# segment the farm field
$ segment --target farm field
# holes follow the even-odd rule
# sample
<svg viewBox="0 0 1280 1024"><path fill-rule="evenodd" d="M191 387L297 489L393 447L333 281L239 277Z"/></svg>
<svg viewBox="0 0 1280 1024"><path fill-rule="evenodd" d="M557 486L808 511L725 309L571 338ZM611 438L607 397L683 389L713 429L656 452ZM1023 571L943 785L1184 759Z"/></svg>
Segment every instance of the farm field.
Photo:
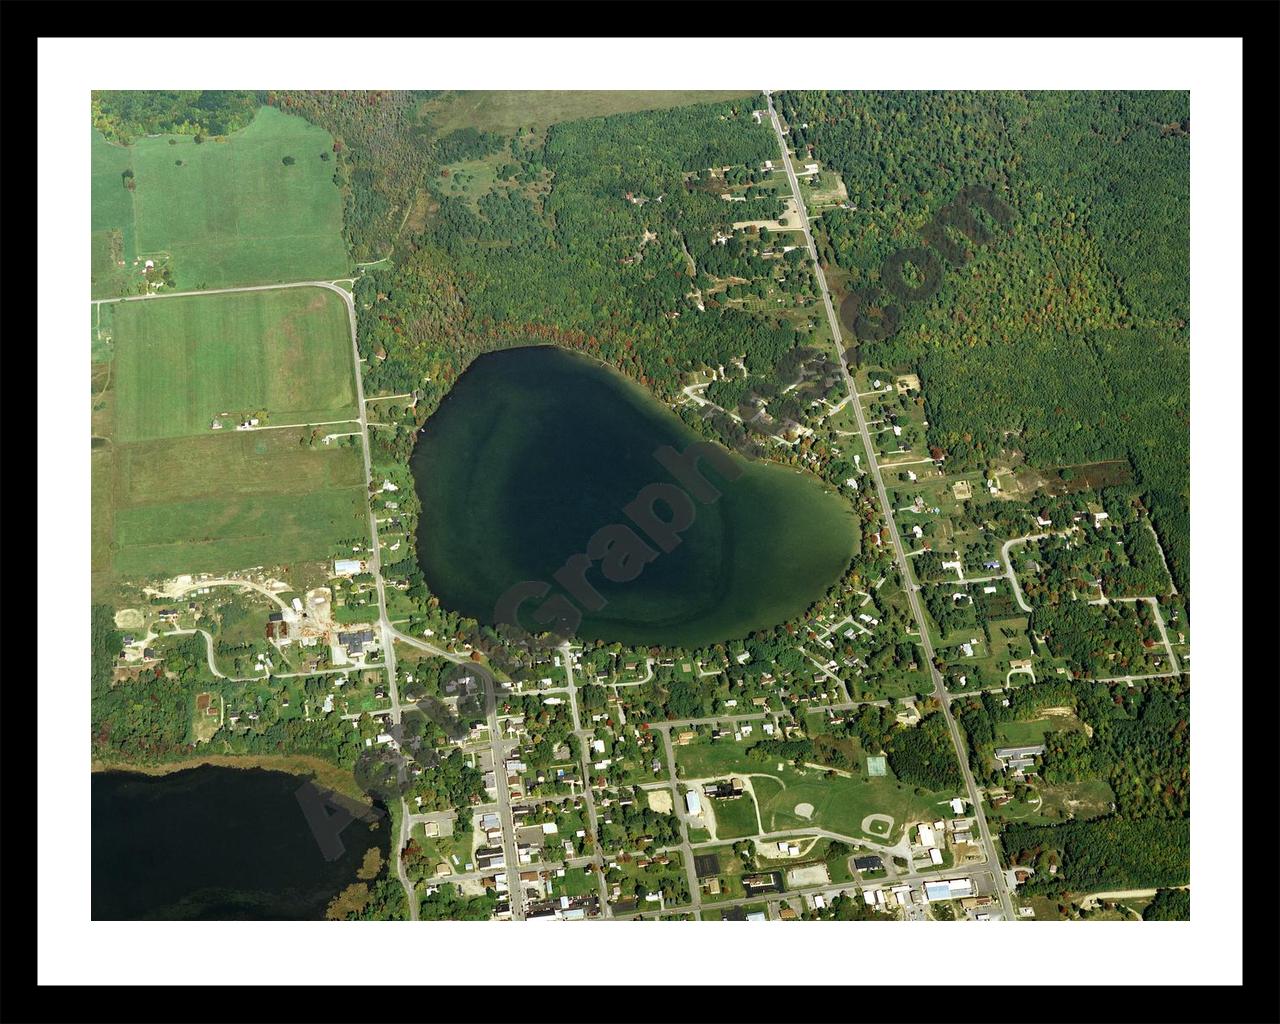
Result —
<svg viewBox="0 0 1280 1024"><path fill-rule="evenodd" d="M483 131L514 131L519 128L544 127L560 121L729 100L755 96L753 91L599 90L547 90L543 91L468 91L426 101L418 111L433 123L439 135L467 126Z"/></svg>
<svg viewBox="0 0 1280 1024"><path fill-rule="evenodd" d="M176 288L183 290L342 277L351 269L342 235L342 199L334 179L333 143L327 132L298 118L264 106L249 126L231 135L198 142L190 135L141 138L129 149L135 178L132 208L138 257L168 258ZM105 189L107 161L102 159Z"/></svg>
<svg viewBox="0 0 1280 1024"><path fill-rule="evenodd" d="M321 564L365 530L364 472L358 448L337 443L326 446L305 427L237 432L231 419L221 431L209 430L212 414L227 410L239 415L274 413L285 425L293 419L323 421L355 417L351 353L345 310L337 297L317 289L286 290L119 303L105 307L100 324L111 337L94 369L92 484L93 593L107 595L118 582L196 572L234 571L254 566L288 566L314 584L325 576Z"/></svg>
<svg viewBox="0 0 1280 1024"><path fill-rule="evenodd" d="M321 289L300 288L119 303L113 313L113 327L117 439L126 442L209 433L212 419L227 411L233 417L268 413L267 425L331 421L354 418L357 414L347 314L340 298ZM234 430L234 422L226 422L223 430Z"/></svg>
<svg viewBox="0 0 1280 1024"><path fill-rule="evenodd" d="M128 148L110 143L97 131L93 131L91 143L91 293L94 298L126 293L131 277L141 280L140 274L130 272L135 252L133 195L126 186L126 174L132 167L132 153Z"/></svg>
<svg viewBox="0 0 1280 1024"><path fill-rule="evenodd" d="M115 512L114 535L118 550L113 561L116 575L153 577L186 572L212 572L324 559L339 541L358 534L363 521L363 486L300 495L287 493L229 497L210 497L155 506L122 509Z"/></svg>
<svg viewBox="0 0 1280 1024"><path fill-rule="evenodd" d="M334 446L305 447L301 442L308 436L305 430L235 432L180 440L167 439L124 445L117 448L115 498L118 508L145 507L196 498L225 498L282 492L297 494L316 490L360 487L363 483L363 468L357 449Z"/></svg>
<svg viewBox="0 0 1280 1024"><path fill-rule="evenodd" d="M149 258L171 270L174 288L186 290L341 277L351 270L342 233L342 199L333 177L332 141L325 131L298 118L264 106L249 126L237 133L196 142L192 135L168 135L140 138L129 148L111 143L94 130L91 145L92 296L96 298L138 293L146 289L139 260Z"/></svg>

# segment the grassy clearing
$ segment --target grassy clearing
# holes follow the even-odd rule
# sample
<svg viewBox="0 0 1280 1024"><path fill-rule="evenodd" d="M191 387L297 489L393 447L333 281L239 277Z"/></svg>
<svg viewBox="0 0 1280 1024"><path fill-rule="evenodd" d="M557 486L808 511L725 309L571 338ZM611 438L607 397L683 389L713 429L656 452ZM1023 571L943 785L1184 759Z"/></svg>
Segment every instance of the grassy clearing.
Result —
<svg viewBox="0 0 1280 1024"><path fill-rule="evenodd" d="M557 122L621 113L661 109L756 96L754 91L545 90L541 91L468 91L426 101L419 112L434 124L439 135L458 128L471 127L484 131L514 131L521 128L544 127Z"/></svg>
<svg viewBox="0 0 1280 1024"><path fill-rule="evenodd" d="M197 143L193 136L163 136L139 139L128 151L136 177L132 208L138 257L167 253L178 289L208 288L349 276L349 260L342 238L342 201L333 177L332 140L326 131L298 118L264 106L250 125L238 133ZM95 184L101 175L104 201L109 195L110 154L103 153L95 163ZM115 206L97 211L99 191L95 188L95 228L120 215Z"/></svg>
<svg viewBox="0 0 1280 1024"><path fill-rule="evenodd" d="M1115 797L1110 785L1104 780L1086 780L1081 782L1041 787L1042 800L1042 812L1084 819L1097 817L1109 812Z"/></svg>
<svg viewBox="0 0 1280 1024"><path fill-rule="evenodd" d="M117 409L117 438L124 442L209 433L211 421L226 411L233 417L268 412L271 421L282 424L338 420L357 416L347 311L338 297L321 289L301 288L122 303L113 312ZM223 429L233 431L235 422L226 422Z"/></svg>

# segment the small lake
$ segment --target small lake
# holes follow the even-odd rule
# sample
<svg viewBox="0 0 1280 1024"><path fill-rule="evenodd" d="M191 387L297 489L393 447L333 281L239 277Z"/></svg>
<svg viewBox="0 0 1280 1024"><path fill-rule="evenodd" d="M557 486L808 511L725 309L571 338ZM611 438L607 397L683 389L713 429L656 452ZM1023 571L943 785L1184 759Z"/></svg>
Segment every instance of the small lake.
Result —
<svg viewBox="0 0 1280 1024"><path fill-rule="evenodd" d="M335 861L326 861L308 825L296 796L305 779L274 771L203 766L160 777L124 772L97 772L92 775L91 842L92 920L321 920L330 900L353 881L367 848L378 846L385 861L389 851L389 824L385 815L376 831L356 820L339 833L345 852Z"/></svg>
<svg viewBox="0 0 1280 1024"><path fill-rule="evenodd" d="M653 456L665 444L681 452L700 438L663 404L619 373L593 359L550 346L509 349L480 356L457 381L420 436L411 463L422 508L416 552L429 587L447 608L492 625L498 600L513 584L536 580L552 584L551 595L564 592L552 575L601 528L618 522L638 530L623 510L647 484L678 482ZM695 502L696 515L671 552L662 552L629 582L609 582L594 564L585 577L607 602L600 610L585 609L577 636L636 645L697 646L740 637L799 615L846 571L854 551L857 523L847 502L811 474L733 455L741 475L729 482L710 470L706 474L723 496L706 504ZM522 609L535 612L544 599L530 599ZM539 629L525 613L521 624Z"/></svg>

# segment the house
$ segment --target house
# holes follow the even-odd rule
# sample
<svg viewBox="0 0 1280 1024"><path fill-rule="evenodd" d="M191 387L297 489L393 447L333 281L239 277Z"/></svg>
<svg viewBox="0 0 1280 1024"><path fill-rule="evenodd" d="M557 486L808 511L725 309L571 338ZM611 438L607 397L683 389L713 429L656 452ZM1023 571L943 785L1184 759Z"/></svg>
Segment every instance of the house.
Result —
<svg viewBox="0 0 1280 1024"><path fill-rule="evenodd" d="M871 855L855 858L854 863L855 869L859 871L867 871L880 870L884 867L882 859L878 856Z"/></svg>

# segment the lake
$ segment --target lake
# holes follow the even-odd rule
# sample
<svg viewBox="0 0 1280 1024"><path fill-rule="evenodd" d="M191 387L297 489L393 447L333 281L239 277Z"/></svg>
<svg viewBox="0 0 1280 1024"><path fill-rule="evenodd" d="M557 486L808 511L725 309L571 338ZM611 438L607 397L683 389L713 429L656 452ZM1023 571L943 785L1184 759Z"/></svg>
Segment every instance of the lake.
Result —
<svg viewBox="0 0 1280 1024"><path fill-rule="evenodd" d="M514 584L535 580L551 584L551 595L565 592L552 575L601 528L620 522L644 536L623 510L647 484L679 482L654 456L664 444L682 452L700 437L644 389L598 361L551 346L514 348L479 356L455 384L421 432L411 463L422 507L416 552L428 585L444 607L492 625L498 600ZM585 609L576 636L630 644L695 647L740 637L799 615L845 573L853 555L858 524L848 503L814 475L734 455L730 456L741 475L729 482L712 470L706 476L723 494L718 500L692 503L696 514L671 551L661 551L629 582L610 582L594 564L585 578L607 603L600 609ZM531 618L546 596L524 603L521 624L537 629ZM656 515L669 518L669 507L658 503Z"/></svg>
<svg viewBox="0 0 1280 1024"><path fill-rule="evenodd" d="M385 815L374 832L365 823L354 821L339 833L345 853L332 862L326 861L302 813L296 794L305 780L289 774L263 770L203 766L158 777L126 772L95 772L92 777L91 836L92 920L321 920L331 898L354 881L366 849L377 845L385 861L389 851L389 824Z"/></svg>

